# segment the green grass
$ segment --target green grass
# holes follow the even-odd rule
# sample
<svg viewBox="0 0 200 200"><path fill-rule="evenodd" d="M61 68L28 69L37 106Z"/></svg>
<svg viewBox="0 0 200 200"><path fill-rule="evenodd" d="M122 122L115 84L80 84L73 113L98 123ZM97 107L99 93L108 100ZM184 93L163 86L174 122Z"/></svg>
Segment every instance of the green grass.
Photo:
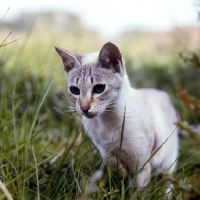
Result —
<svg viewBox="0 0 200 200"><path fill-rule="evenodd" d="M135 189L127 185L126 181L122 181L107 168L94 147L84 133L82 126L78 117L71 118L73 113L68 113L66 95L66 78L61 68L61 63L53 47L54 45L84 53L94 51L100 48L103 43L95 34L76 36L72 34L56 36L53 31L49 32L45 31L41 28L36 31L34 28L26 38L6 46L0 48L0 179L6 190L0 189L0 200L7 199L6 191L10 193L13 199L85 199L145 199L166 199L165 190L168 186L168 178L174 185L173 195L172 199L179 199L194 197L198 198L200 183L199 161L200 155L199 146L192 140L181 140L179 160L176 172L170 177L166 174L161 180L155 174L147 188ZM195 91L197 82L192 82L197 71L192 74L192 70L183 66L180 61L175 61L169 54L164 64L154 60L161 54L152 51L153 58L150 62L150 55L143 61L140 67L132 65L137 60L131 60L131 53L127 48L127 41L118 41L127 60L128 70L132 83L139 87L149 86L167 90L172 96L185 120L198 123L199 119L188 113L175 96L175 85L181 81L191 81L188 87ZM142 58L142 50L138 50L132 59L136 57ZM177 69L171 68L175 63L179 63ZM162 68L168 63L170 68Z"/></svg>

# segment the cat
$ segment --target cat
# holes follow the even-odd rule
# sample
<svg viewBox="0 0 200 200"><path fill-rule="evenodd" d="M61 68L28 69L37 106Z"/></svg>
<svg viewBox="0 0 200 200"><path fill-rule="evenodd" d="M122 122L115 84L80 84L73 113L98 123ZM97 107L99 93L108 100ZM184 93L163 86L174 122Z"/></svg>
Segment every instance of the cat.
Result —
<svg viewBox="0 0 200 200"><path fill-rule="evenodd" d="M55 47L56 50L62 59L65 71L68 75L68 92L70 96L75 103L75 109L82 117L82 121L84 126L85 132L98 150L102 158L113 172L118 171L122 178L133 177L135 176L134 187L138 188L147 186L152 171L158 169L171 173L175 170L176 164L176 159L178 155L178 131L175 124L179 120L176 111L172 104L168 95L166 92L153 89L135 89L130 86L130 82L126 72L125 62L118 48L115 44L108 42L101 48L100 52L89 53L82 55Z"/></svg>

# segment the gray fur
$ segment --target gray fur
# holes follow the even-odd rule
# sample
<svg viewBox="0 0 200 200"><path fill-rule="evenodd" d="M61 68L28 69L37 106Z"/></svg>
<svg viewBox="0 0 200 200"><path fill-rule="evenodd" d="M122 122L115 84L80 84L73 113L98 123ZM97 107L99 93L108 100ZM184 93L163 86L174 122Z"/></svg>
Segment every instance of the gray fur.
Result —
<svg viewBox="0 0 200 200"><path fill-rule="evenodd" d="M132 177L136 174L136 169L140 171L135 182L135 187L141 187L147 185L150 177L150 172L154 169L159 168L170 173L174 171L176 163L176 159L178 152L178 142L177 129L174 123L178 121L176 112L168 96L165 92L154 89L142 89L138 90L131 87L126 72L124 61L118 48L113 43L106 43L99 52L82 55L75 54L64 50L56 49L59 54L62 58L64 63L64 68L68 75L68 91L71 97L76 102L76 111L82 115L85 131L101 154L102 158L107 160L107 163L113 171L117 171L117 162L121 176L126 177L129 171ZM93 92L94 85L101 84L105 85L105 90L99 94ZM70 92L71 85L80 89L80 95L75 95ZM123 139L121 145L121 138L123 119L125 113L125 123L123 133ZM147 161L158 148L160 148L156 154L147 163ZM83 111L83 107L88 109L87 113ZM68 57L70 62L66 61Z"/></svg>

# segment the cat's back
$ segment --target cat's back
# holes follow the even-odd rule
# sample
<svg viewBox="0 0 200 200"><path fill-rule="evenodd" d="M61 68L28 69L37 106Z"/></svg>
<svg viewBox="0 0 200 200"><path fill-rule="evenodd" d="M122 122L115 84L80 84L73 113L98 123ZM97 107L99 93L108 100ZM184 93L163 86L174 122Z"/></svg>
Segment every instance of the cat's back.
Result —
<svg viewBox="0 0 200 200"><path fill-rule="evenodd" d="M139 89L139 90L141 93L146 102L154 107L159 107L161 108L163 112L169 112L171 109L173 113L175 110L170 99L169 94L164 91L151 88L145 88L143 89Z"/></svg>
<svg viewBox="0 0 200 200"><path fill-rule="evenodd" d="M168 170L173 171L175 167L176 166L170 167L171 165L175 160L177 156L178 152L178 130L175 123L178 122L178 117L177 112L172 103L169 96L166 92L155 89L139 89L138 91L141 95L145 102L149 110L149 117L151 122L151 126L153 130L155 135L154 140L154 148L152 149L152 153L158 149L162 146L162 147L151 160L152 166L156 168L160 166L162 162L162 167L164 170Z"/></svg>
<svg viewBox="0 0 200 200"><path fill-rule="evenodd" d="M155 126L161 126L166 128L164 129L170 129L169 133L170 132L174 129L176 121L177 123L178 121L178 116L176 110L173 105L168 94L165 92L160 90L154 89L139 89L139 91L144 99L145 99L145 102L148 106L150 114L149 112L150 117L154 120Z"/></svg>

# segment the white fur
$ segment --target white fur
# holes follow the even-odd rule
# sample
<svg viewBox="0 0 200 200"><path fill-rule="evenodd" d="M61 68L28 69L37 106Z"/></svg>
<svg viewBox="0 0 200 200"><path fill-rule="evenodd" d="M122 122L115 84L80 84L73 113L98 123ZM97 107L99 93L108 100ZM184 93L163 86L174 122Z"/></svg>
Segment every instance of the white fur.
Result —
<svg viewBox="0 0 200 200"><path fill-rule="evenodd" d="M81 59L80 66L75 63L74 67L66 61L67 57L71 61L72 57L68 54L64 54L62 50L56 49L60 56L64 59L65 69L68 73L68 91L73 100L76 102L76 110L83 116L82 119L86 133L99 151L103 159L107 161L107 165L114 171L119 170L121 176L126 177L129 171L132 177L137 176L135 182L136 187L146 186L149 180L151 171L159 168L163 171L167 171L171 174L175 169L178 152L178 131L174 123L178 121L176 111L172 105L167 93L154 89L137 89L131 88L125 68L125 64L117 47L113 43L108 43L103 46L102 51L90 54L82 55ZM93 91L95 86L100 84L105 85L105 90L98 94ZM80 94L74 94L70 90L71 86L79 89ZM82 108L88 108L87 112Z"/></svg>
<svg viewBox="0 0 200 200"><path fill-rule="evenodd" d="M141 187L147 184L150 177L150 172L154 169L160 168L164 171L173 172L175 168L178 151L178 142L177 129L174 123L177 122L176 112L171 103L167 94L164 92L153 89L145 89L137 90L130 87L127 75L125 74L119 98L116 103L113 112L108 112L108 114L103 114L94 118L89 119L83 116L83 121L86 132L104 159L108 159L108 164L114 171L118 170L116 168L117 157L121 167L129 168L134 176L136 169L141 170L136 179L135 186L137 187ZM112 156L114 154L119 150L123 119L125 113L125 122L121 154ZM151 156L159 147L161 149L151 158L150 162L146 163ZM122 176L126 176L127 171L123 169L121 173Z"/></svg>
<svg viewBox="0 0 200 200"><path fill-rule="evenodd" d="M83 65L90 64L94 62L96 62L97 58L98 58L99 52L95 52L91 53L85 54L81 61Z"/></svg>

